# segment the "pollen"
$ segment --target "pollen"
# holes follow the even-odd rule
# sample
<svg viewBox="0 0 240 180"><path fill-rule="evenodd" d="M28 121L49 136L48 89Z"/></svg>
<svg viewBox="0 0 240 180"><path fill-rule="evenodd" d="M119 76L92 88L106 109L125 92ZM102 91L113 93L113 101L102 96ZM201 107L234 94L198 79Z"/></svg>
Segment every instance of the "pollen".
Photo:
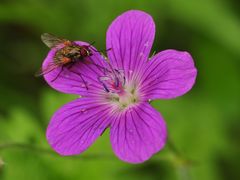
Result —
<svg viewBox="0 0 240 180"><path fill-rule="evenodd" d="M135 104L139 102L139 97L137 89L137 86L132 82L126 82L126 80L125 75L123 70L118 70L114 69L114 70L109 72L105 74L105 76L100 77L99 80L103 86L103 88L105 92L105 97L109 103L113 104L116 107L121 110L128 108L130 106Z"/></svg>
<svg viewBox="0 0 240 180"><path fill-rule="evenodd" d="M122 110L132 106L133 105L137 104L139 101L139 97L137 92L136 87L132 86L128 86L126 85L121 93L108 93L107 96L108 101L118 107L118 109Z"/></svg>

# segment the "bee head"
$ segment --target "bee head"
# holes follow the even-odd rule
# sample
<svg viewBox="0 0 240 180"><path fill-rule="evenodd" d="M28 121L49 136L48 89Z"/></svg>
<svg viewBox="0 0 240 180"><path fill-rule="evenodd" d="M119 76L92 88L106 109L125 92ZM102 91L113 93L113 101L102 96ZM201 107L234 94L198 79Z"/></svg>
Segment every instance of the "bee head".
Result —
<svg viewBox="0 0 240 180"><path fill-rule="evenodd" d="M82 57L85 57L93 55L92 54L91 50L87 47L83 46L84 47L80 49L80 53Z"/></svg>

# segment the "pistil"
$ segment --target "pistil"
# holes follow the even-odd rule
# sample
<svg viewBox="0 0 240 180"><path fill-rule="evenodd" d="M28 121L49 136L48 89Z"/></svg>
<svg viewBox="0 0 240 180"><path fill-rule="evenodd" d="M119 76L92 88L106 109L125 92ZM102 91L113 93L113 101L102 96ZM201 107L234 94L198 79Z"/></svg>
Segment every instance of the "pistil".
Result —
<svg viewBox="0 0 240 180"><path fill-rule="evenodd" d="M139 98L136 86L129 82L126 83L124 72L125 71L119 70L114 70L114 72L109 72L105 74L105 76L100 77L99 80L101 82L106 93L106 97L107 101L116 105L121 109L124 109L138 102L139 100Z"/></svg>

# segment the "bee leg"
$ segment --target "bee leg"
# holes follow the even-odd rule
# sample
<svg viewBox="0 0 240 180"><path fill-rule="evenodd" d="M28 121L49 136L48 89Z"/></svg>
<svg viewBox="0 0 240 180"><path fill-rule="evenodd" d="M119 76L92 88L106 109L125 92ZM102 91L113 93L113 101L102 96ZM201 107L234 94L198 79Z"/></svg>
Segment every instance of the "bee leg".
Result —
<svg viewBox="0 0 240 180"><path fill-rule="evenodd" d="M56 77L52 80L50 81L53 82L59 77L59 76L63 70L63 66L64 67L62 64L61 69L58 73Z"/></svg>
<svg viewBox="0 0 240 180"><path fill-rule="evenodd" d="M110 72L107 68L102 66L95 63L94 62L90 56L89 58L90 62L87 62L85 59L84 62L85 64L90 63L88 64L92 64L98 68L98 70L105 74L107 70L109 72Z"/></svg>
<svg viewBox="0 0 240 180"><path fill-rule="evenodd" d="M94 41L87 46L90 47L95 44L95 41Z"/></svg>
<svg viewBox="0 0 240 180"><path fill-rule="evenodd" d="M87 90L88 90L88 87L86 82L82 76L82 74L81 73L77 73L70 70L73 66L74 64L75 63L70 63L72 64L69 64L68 68L67 66L68 70L69 70L74 73L78 75L78 77L79 75L84 84Z"/></svg>
<svg viewBox="0 0 240 180"><path fill-rule="evenodd" d="M82 76L81 72L79 75L83 82L87 90L88 90L88 87L86 82Z"/></svg>
<svg viewBox="0 0 240 180"><path fill-rule="evenodd" d="M69 64L70 65L66 68L69 70L72 68L75 63L73 63Z"/></svg>

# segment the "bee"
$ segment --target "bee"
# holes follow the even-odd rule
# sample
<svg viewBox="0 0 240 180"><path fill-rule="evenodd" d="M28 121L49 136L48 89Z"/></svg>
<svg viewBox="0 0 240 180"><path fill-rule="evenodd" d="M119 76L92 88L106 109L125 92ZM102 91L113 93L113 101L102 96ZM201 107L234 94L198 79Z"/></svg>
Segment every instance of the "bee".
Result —
<svg viewBox="0 0 240 180"><path fill-rule="evenodd" d="M63 68L67 67L69 69L77 62L85 62L85 58L93 55L91 45L92 47L93 43L89 45L79 45L72 41L58 37L48 33L45 33L41 35L42 42L51 49L57 47L58 49L55 54L52 62L50 62L47 66L47 67L40 69L40 71L35 75L37 76L41 76L47 74L51 72L57 68L61 68L58 74L57 75L51 82L55 81L63 71ZM83 78L81 74L79 74L80 77L84 83L87 89L86 83Z"/></svg>

